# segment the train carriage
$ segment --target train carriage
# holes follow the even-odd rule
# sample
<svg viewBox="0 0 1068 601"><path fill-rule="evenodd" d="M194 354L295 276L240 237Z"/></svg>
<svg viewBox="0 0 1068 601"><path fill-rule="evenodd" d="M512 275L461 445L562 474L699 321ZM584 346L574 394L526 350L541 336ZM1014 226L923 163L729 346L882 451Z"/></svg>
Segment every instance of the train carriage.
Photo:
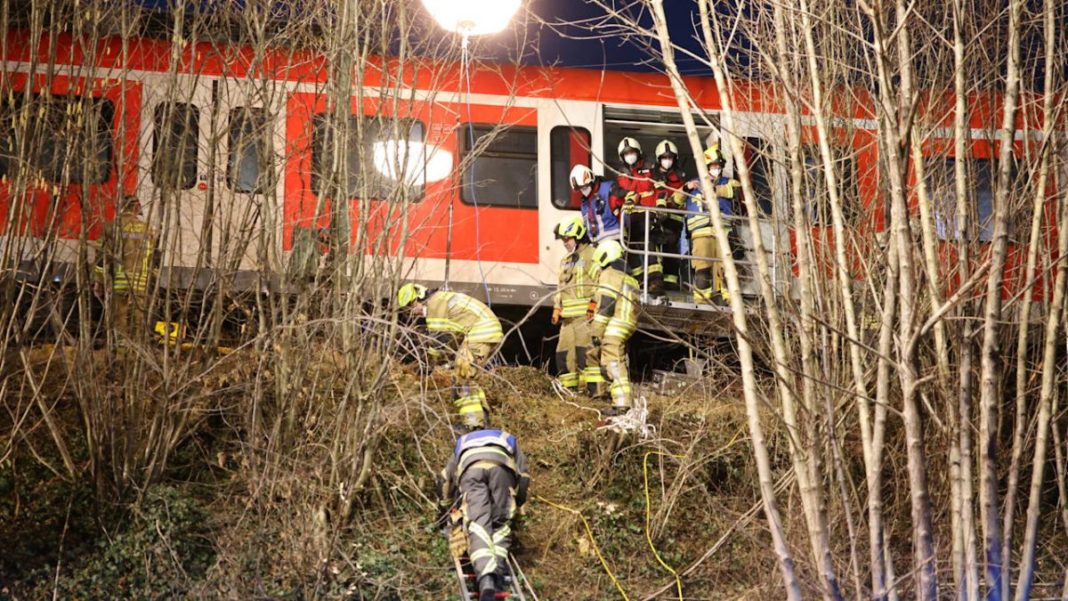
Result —
<svg viewBox="0 0 1068 601"><path fill-rule="evenodd" d="M392 59L376 59L364 65L362 87L338 104L323 57L292 49L255 52L237 46L110 38L86 47L66 35L41 38L34 47L26 34L10 33L0 77L0 226L5 258L26 273L46 271L59 277L99 235L123 194L137 194L162 235L162 283L171 288L218 286L237 290L278 285L283 276L312 269L325 252L346 252L403 258L411 278L475 292L497 304L528 306L545 302L553 290L562 249L552 236L553 225L578 205L566 178L572 164L587 163L598 173L613 175L616 142L624 136L636 137L648 151L666 137L682 148L684 168L694 174L693 159L668 81L663 75L492 65L477 66L465 86L458 65L417 58L403 65ZM793 295L795 237L786 215L785 121L768 86L741 83L732 91L738 134L745 142L747 161L761 212L756 233L747 219L734 220L744 262L752 263L752 237L761 235L779 292ZM857 234L849 245L857 262L876 249L886 220L880 209L875 127L869 109L857 103L836 120L834 144L844 200ZM817 153L806 149L806 203L819 254L831 270L830 223ZM692 305L679 296L666 303L651 298L646 312L662 325L690 327L727 308ZM719 134L719 97L710 78L690 78L685 82L703 111L698 117L702 138ZM972 114L976 168L990 174L992 110ZM991 178L980 179L979 203L989 202ZM757 295L751 270L745 269L744 293ZM942 239L952 241L950 220L939 215ZM929 139L924 150L934 156L945 149ZM55 249L54 260L41 262L43 246ZM1018 155L1026 152L1025 135L1018 135ZM807 142L813 141L812 122L805 122ZM28 102L36 111L19 111Z"/></svg>

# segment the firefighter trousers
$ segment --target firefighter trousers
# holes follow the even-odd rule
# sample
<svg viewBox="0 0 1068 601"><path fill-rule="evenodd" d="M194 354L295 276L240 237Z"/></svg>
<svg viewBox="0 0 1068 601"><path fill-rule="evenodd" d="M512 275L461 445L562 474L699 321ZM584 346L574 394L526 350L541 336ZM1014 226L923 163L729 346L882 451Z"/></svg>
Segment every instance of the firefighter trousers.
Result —
<svg viewBox="0 0 1068 601"><path fill-rule="evenodd" d="M693 273L693 294L694 302L700 304L712 303L717 291L725 301L728 295L723 274L723 265L715 235L706 235L692 239L692 253L694 257L692 261Z"/></svg>
<svg viewBox="0 0 1068 601"><path fill-rule="evenodd" d="M663 270L659 257L645 255L646 250L653 246L652 242L657 238L659 226L653 223L652 215L647 212L635 212L630 215L627 243L631 251L627 255L627 272L643 285L647 278L649 292L657 292L663 288ZM646 235L646 220L649 220L648 237Z"/></svg>
<svg viewBox="0 0 1068 601"><path fill-rule="evenodd" d="M565 318L561 322L555 358L558 375L561 385L574 391L587 382L587 358L590 345L591 329L584 316L580 317Z"/></svg>
<svg viewBox="0 0 1068 601"><path fill-rule="evenodd" d="M507 569L507 561L511 539L511 521L516 511L515 492L517 483L515 474L509 468L487 461L479 461L467 468L460 477L459 486L462 496L461 508L464 518L464 525L469 538L469 557L478 577L489 575L504 575Z"/></svg>
<svg viewBox="0 0 1068 601"><path fill-rule="evenodd" d="M485 424L485 414L489 411L485 393L475 378L477 372L476 367L485 365L494 350L495 345L490 343L468 342L465 338L457 351L455 361L454 405L462 420L465 425L478 425Z"/></svg>
<svg viewBox="0 0 1068 601"><path fill-rule="evenodd" d="M629 378L627 359L627 338L622 338L611 336L601 340L599 351L600 370L605 381L610 382L609 390L613 406L620 409L629 409L631 405L631 384Z"/></svg>
<svg viewBox="0 0 1068 601"><path fill-rule="evenodd" d="M662 219L661 228L661 233L657 250L666 253L680 253L680 239L685 226L683 221L675 219L676 215L668 215ZM682 266L682 260L676 257L662 257L664 290L673 291L680 290L680 278Z"/></svg>

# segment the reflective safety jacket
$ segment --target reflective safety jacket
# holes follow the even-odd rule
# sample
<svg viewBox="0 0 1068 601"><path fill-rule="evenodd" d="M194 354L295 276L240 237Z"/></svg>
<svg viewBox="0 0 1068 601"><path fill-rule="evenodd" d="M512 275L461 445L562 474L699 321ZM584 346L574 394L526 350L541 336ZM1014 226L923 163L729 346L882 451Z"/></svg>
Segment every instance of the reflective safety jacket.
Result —
<svg viewBox="0 0 1068 601"><path fill-rule="evenodd" d="M143 294L147 291L152 269L152 261L156 235L139 216L132 214L121 214L116 223L111 224L105 232L100 245L101 256L99 263L94 269L96 276L115 291Z"/></svg>
<svg viewBox="0 0 1068 601"><path fill-rule="evenodd" d="M699 184L687 201L687 211L698 211L698 214L689 216L687 220L687 229L691 239L713 236L714 232L711 223L710 213L704 207L704 198ZM720 213L724 216L731 216L733 212L733 201L740 186L738 181L721 176L716 185L716 191ZM698 185L700 180L694 180Z"/></svg>
<svg viewBox="0 0 1068 601"><path fill-rule="evenodd" d="M596 300L596 312L593 325L593 336L597 338L613 338L628 339L637 328L638 312L638 297L639 285L636 279L617 268L610 266L601 271L598 281Z"/></svg>
<svg viewBox="0 0 1068 601"><path fill-rule="evenodd" d="M484 429L471 432L458 438L447 464L440 476L441 500L451 502L457 496L460 477L468 468L481 463L486 463L504 467L512 471L516 476L517 483L516 494L516 501L519 506L525 502L530 479L527 461L514 436L503 430L491 429Z"/></svg>
<svg viewBox="0 0 1068 601"><path fill-rule="evenodd" d="M483 343L492 344L500 342L503 337L501 324L490 308L480 301L462 293L449 291L436 291L427 300L427 311L426 320L428 331L437 338L451 338L457 343L465 339L470 343Z"/></svg>
<svg viewBox="0 0 1068 601"><path fill-rule="evenodd" d="M590 300L594 293L599 269L592 258L595 250L592 244L580 243L575 252L564 257L560 265L558 288L554 298L554 309L559 309L561 317L566 318L584 317Z"/></svg>
<svg viewBox="0 0 1068 601"><path fill-rule="evenodd" d="M614 183L598 178L595 182L591 195L582 199L580 208L591 240L596 243L607 239L618 238L621 225L618 214L611 205L612 192L614 187Z"/></svg>

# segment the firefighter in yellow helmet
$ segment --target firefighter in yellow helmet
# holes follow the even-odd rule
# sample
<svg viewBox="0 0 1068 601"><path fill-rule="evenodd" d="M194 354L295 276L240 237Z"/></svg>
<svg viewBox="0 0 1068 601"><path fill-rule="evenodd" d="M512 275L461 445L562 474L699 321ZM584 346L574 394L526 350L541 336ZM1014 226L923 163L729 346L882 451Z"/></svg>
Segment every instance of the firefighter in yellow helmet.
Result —
<svg viewBox="0 0 1068 601"><path fill-rule="evenodd" d="M121 201L118 217L106 227L100 241L97 264L94 269L94 289L105 305L105 315L110 317L114 330L129 339L139 340L147 330L148 292L153 274L153 260L157 233L141 218L141 204L136 196L128 195Z"/></svg>
<svg viewBox="0 0 1068 601"><path fill-rule="evenodd" d="M453 351L455 372L454 403L465 424L471 426L485 424L487 405L485 393L475 380L476 367L485 364L503 338L503 332L500 322L490 308L480 301L462 293L443 290L432 291L421 285L407 282L398 289L397 300L398 307L425 319L427 329L434 341L427 353L432 360L439 360L445 357L447 350Z"/></svg>
<svg viewBox="0 0 1068 601"><path fill-rule="evenodd" d="M621 415L631 408L631 384L629 379L627 361L627 342L637 328L639 283L626 273L623 248L616 240L609 240L598 244L593 259L601 269L596 293L587 310L587 320L592 321L592 354L598 361L603 377L611 383L609 389L613 405L606 413L610 416Z"/></svg>
<svg viewBox="0 0 1068 601"><path fill-rule="evenodd" d="M717 203L711 207L706 206L699 179L692 180L685 186L693 193L687 203L687 209L696 213L687 218L687 230L691 243L694 302L700 304L719 302L726 304L729 298L724 276L723 264L710 216L709 210L718 210L724 218L733 215L733 205L740 183L722 175L726 162L718 144L713 144L703 154L714 186ZM729 222L724 222L724 230L729 237Z"/></svg>
<svg viewBox="0 0 1068 601"><path fill-rule="evenodd" d="M599 366L587 360L591 337L590 325L585 318L586 311L595 289L599 268L593 261L594 248L586 237L586 227L582 218L576 214L565 218L554 228L555 237L563 242L567 253L561 262L560 267L557 292L554 296L552 323L560 326L555 358L560 384L567 389L574 391L584 386L591 396L596 395L602 379Z"/></svg>

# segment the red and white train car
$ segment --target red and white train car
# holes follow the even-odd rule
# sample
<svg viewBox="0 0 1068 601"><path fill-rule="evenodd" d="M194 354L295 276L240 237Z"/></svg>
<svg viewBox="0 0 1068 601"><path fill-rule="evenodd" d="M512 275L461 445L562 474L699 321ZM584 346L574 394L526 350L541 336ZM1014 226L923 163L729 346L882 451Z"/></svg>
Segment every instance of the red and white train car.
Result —
<svg viewBox="0 0 1068 601"><path fill-rule="evenodd" d="M612 173L618 139L635 136L648 151L665 137L679 144L688 173L695 169L668 80L662 75L557 68L477 66L465 88L458 65L386 59L364 65L361 91L350 98L348 131L361 133L348 143L358 158L348 164L346 209L326 194L317 174L325 171L334 135L341 138L323 58L301 51L271 50L259 55L248 48L157 40L110 38L87 47L64 35L32 41L26 33L11 33L5 41L0 88L0 226L5 260L34 261L44 244L56 250L54 267L74 260L114 216L118 197L136 193L163 238L163 282L171 286L199 286L219 280L238 288L259 285L318 256L328 237L343 231L353 252L416 258L411 277L488 293L495 304L531 305L542 301L553 290L562 249L551 233L555 223L578 205L566 179L572 164L589 163L597 173ZM766 87L741 84L734 92L738 134L749 142L748 160L761 206L760 229L782 290L788 290L793 272L790 229L775 218L786 202L787 176L782 160L785 124ZM843 192L863 233L885 228L883 210L875 210L877 147L871 114L859 106L842 109L854 118L836 121ZM426 159L426 165L399 202L374 192L397 166L397 147ZM710 77L685 81L703 111L704 135L716 129L721 100ZM986 139L997 114L994 110L973 113L974 153L989 175L993 144ZM814 200L809 213L819 241L831 233L827 208ZM978 193L977 220L989 217L989 176ZM818 160L813 155L810 198L819 198ZM927 144L933 156L947 145L936 139ZM18 110L28 100L36 100L34 112ZM739 222L740 240L755 234ZM39 150L28 154L17 151L27 142ZM866 243L853 241L862 256ZM1020 264L1018 249L1010 265Z"/></svg>

